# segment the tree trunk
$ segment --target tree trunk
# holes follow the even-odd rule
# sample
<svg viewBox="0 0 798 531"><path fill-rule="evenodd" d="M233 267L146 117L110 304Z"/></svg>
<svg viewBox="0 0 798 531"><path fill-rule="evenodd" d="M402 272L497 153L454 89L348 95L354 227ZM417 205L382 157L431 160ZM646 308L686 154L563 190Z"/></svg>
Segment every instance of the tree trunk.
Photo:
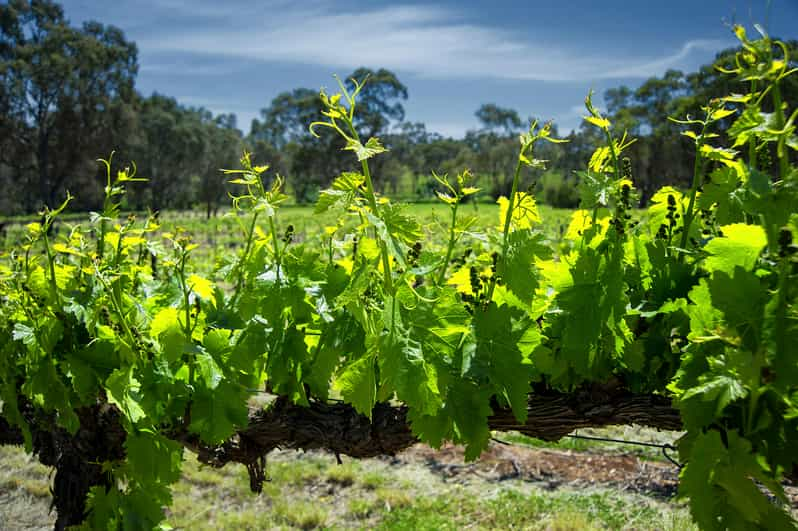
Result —
<svg viewBox="0 0 798 531"><path fill-rule="evenodd" d="M95 486L109 486L111 478L102 471L102 462L123 459L125 434L118 410L113 406L106 404L77 410L81 428L73 435L56 425L54 416L36 409L24 399L19 400L21 412L31 428L32 450L41 463L55 468L52 492L52 505L56 510L57 516L54 528L59 531L83 522L86 518L85 505L90 489ZM0 444L20 445L24 443L22 432L0 416Z"/></svg>
<svg viewBox="0 0 798 531"><path fill-rule="evenodd" d="M51 207L49 200L52 194L49 179L49 138L47 134L44 130L40 130L38 141L37 159L39 183L39 202Z"/></svg>
<svg viewBox="0 0 798 531"><path fill-rule="evenodd" d="M222 445L210 447L191 437L181 440L187 447L197 453L200 461L219 468L229 462L250 464L275 448L319 449L358 458L392 455L418 442L407 421L405 407L376 404L371 421L346 404L311 403L310 407L300 407L280 398L266 410L254 413L250 417L248 426ZM551 391L543 394L530 395L527 422L519 423L510 409L494 407L494 414L488 418L489 429L499 431L517 431L529 436L550 441L556 441L579 428L626 424L634 424L669 430L681 430L681 417L668 398L660 395L636 395L625 391L593 389L583 389L570 394Z"/></svg>

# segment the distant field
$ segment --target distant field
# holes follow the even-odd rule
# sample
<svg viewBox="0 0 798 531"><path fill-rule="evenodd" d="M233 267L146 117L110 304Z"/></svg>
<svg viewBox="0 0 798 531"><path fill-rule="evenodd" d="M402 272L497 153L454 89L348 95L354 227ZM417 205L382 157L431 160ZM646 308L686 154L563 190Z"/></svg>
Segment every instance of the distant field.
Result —
<svg viewBox="0 0 798 531"><path fill-rule="evenodd" d="M190 211L165 211L158 216L162 232L172 232L179 227L186 230L200 247L193 252L193 264L203 273L211 273L218 258L244 246L241 228L238 220L222 212L217 216L206 219L203 210ZM279 209L277 216L278 233L282 234L288 224L295 228L295 241L317 240L323 232L323 226L334 224L337 217L335 213L315 214L313 206L286 206ZM444 245L450 219L448 207L441 203L418 203L406 205L407 210L417 219L424 229L426 243ZM539 209L542 220L541 229L552 241L559 241L568 225L573 211L568 209L559 209L539 204ZM458 216L475 216L479 219L473 226L473 231L492 231L498 224L498 206L491 203L473 203L461 205ZM34 221L34 217L5 219L5 228L0 234L0 252L23 240L26 224ZM79 225L85 229L89 226L88 214L70 214L56 226L56 236L67 234L71 226ZM461 243L468 244L468 236ZM144 217L140 214L139 219L143 223Z"/></svg>

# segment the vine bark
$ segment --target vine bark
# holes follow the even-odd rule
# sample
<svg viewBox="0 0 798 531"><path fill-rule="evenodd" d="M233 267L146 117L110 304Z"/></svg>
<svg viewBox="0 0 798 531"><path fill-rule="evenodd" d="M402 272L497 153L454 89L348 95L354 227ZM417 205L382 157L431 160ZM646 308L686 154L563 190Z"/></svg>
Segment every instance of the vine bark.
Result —
<svg viewBox="0 0 798 531"><path fill-rule="evenodd" d="M249 472L252 491L259 492L265 479L265 456L274 449L322 450L358 458L392 455L418 442L409 425L406 407L380 403L375 407L370 420L347 404L312 402L309 407L298 406L279 396L267 409L251 412L247 426L221 445L213 446L202 443L196 436L181 431L168 435L198 455L199 461L215 467L222 467L231 462L244 464ZM101 471L100 462L122 459L124 455L125 432L121 424L119 413L114 406L103 404L81 409L78 413L81 425L74 436L55 426L54 417L21 400L22 413L31 427L34 452L42 463L56 468L53 491L53 506L57 512L56 530L60 530L85 520L85 500L90 488L97 485L109 485L110 478ZM681 418L667 397L653 394L637 395L624 390L592 387L569 392L543 391L529 395L527 423L518 423L510 409L494 405L494 412L487 421L492 431L516 431L544 440L555 441L579 428L627 424L635 424L668 430L681 430ZM20 445L24 443L21 431L0 416L0 445Z"/></svg>

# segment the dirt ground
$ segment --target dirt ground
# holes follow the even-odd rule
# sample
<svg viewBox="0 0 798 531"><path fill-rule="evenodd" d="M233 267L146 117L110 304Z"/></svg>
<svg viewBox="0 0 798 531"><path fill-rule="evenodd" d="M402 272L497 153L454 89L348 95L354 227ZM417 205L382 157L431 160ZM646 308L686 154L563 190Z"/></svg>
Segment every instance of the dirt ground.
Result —
<svg viewBox="0 0 798 531"><path fill-rule="evenodd" d="M423 462L434 472L450 481L462 481L470 475L489 481L502 481L512 479L536 483L545 488L603 486L658 498L669 499L675 496L678 490L679 469L675 464L641 459L634 455L604 453L597 451L580 451L532 448L519 445L508 445L491 442L489 447L478 460L472 463L465 463L463 448L447 444L438 451L420 443L390 459L391 464L403 464L413 462ZM785 490L793 510L798 509L798 486L785 483Z"/></svg>
<svg viewBox="0 0 798 531"><path fill-rule="evenodd" d="M666 497L672 497L677 491L679 470L675 465L642 460L632 455L616 455L593 452L531 448L513 445L505 445L492 442L489 447L475 463L464 463L463 448L452 445L444 445L439 451L424 445L416 445L396 456L392 461L405 462L422 461L432 470L444 477L453 480L472 474L484 480L497 481L512 479L541 483L550 488L557 488L561 486L611 485L636 493Z"/></svg>

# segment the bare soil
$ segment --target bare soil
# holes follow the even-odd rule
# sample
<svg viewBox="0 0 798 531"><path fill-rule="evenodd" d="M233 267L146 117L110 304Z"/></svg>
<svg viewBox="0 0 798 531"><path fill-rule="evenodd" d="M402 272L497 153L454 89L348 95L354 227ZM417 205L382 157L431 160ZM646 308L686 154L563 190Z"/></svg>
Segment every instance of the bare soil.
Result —
<svg viewBox="0 0 798 531"><path fill-rule="evenodd" d="M425 445L418 444L390 459L390 464L399 466L404 464L422 462L432 471L448 481L463 481L470 476L488 481L519 480L536 484L541 487L551 489L562 487L578 488L592 486L614 487L620 490L662 499L670 499L677 495L679 468L673 463L644 460L634 455L609 453L596 451L579 451L535 448L491 442L489 447L476 462L468 463L464 462L464 449L448 443L437 450ZM784 484L785 492L793 510L798 509L798 485Z"/></svg>

